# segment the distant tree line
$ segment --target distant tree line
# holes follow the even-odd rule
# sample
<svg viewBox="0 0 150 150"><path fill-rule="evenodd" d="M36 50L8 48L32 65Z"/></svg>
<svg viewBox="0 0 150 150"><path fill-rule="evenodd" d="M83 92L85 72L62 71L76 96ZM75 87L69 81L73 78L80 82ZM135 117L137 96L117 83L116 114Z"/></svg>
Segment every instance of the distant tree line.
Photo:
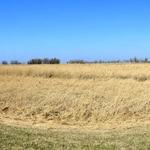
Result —
<svg viewBox="0 0 150 150"><path fill-rule="evenodd" d="M88 63L86 61L82 60L71 60L66 63L71 64L83 64Z"/></svg>
<svg viewBox="0 0 150 150"><path fill-rule="evenodd" d="M1 64L6 65L11 64L12 65L27 64L60 64L60 59L56 58L50 58L52 59L46 58L43 59L39 58L35 58L30 60L26 62L28 63L22 63L16 60L13 60L9 62L4 60L4 61L1 62Z"/></svg>
<svg viewBox="0 0 150 150"><path fill-rule="evenodd" d="M41 59L37 58L39 59L35 58L37 59L32 59L27 62L27 64L60 64L60 59L56 58L50 58L52 59L47 58Z"/></svg>
<svg viewBox="0 0 150 150"><path fill-rule="evenodd" d="M71 60L66 63L71 64L94 64L109 63L150 63L150 60L149 62L148 58L143 59L139 59L135 57L133 58L128 59L130 60L106 60L108 61L104 60L99 60L91 61L79 60L81 59L77 60L78 59L74 60Z"/></svg>
<svg viewBox="0 0 150 150"><path fill-rule="evenodd" d="M4 65L11 64L13 65L18 64L22 64L22 63L16 60L12 60L11 62L10 60L10 64L8 61L3 61L0 63Z"/></svg>
<svg viewBox="0 0 150 150"><path fill-rule="evenodd" d="M94 64L109 63L150 63L150 59L149 61L148 58L143 59L139 59L135 57L133 58L128 59L130 60L107 60L109 61L103 60L87 61L80 59L71 60L66 63L68 64ZM28 65L33 64L60 64L61 60L60 62L60 59L56 58L49 58L51 59L47 58L42 59L40 58L35 58L33 59L32 59L28 61L26 62L28 63L22 63L19 61L15 60L9 61L11 62L5 61L5 60L1 62L1 64L6 65L10 64L13 65L26 64L30 64Z"/></svg>

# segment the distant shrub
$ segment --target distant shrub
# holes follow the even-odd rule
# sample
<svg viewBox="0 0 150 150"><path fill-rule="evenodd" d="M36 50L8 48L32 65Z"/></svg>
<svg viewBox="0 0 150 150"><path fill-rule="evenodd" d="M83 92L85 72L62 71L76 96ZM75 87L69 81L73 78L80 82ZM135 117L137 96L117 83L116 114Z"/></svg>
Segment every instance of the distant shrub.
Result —
<svg viewBox="0 0 150 150"><path fill-rule="evenodd" d="M70 64L83 64L87 63L83 60L71 60L66 63Z"/></svg>
<svg viewBox="0 0 150 150"><path fill-rule="evenodd" d="M106 63L121 63L121 61L119 60L112 60L108 61L103 61Z"/></svg>
<svg viewBox="0 0 150 150"><path fill-rule="evenodd" d="M128 61L131 63L149 63L149 62L148 58L143 59L139 59L135 57L133 58L132 58Z"/></svg>
<svg viewBox="0 0 150 150"><path fill-rule="evenodd" d="M42 61L43 64L49 64L49 60L50 62L49 58L44 58Z"/></svg>
<svg viewBox="0 0 150 150"><path fill-rule="evenodd" d="M145 58L144 61L145 63L149 62L148 58Z"/></svg>
<svg viewBox="0 0 150 150"><path fill-rule="evenodd" d="M6 61L2 61L2 63L3 65L7 65L9 63Z"/></svg>
<svg viewBox="0 0 150 150"><path fill-rule="evenodd" d="M36 58L37 59L32 59L27 62L27 64L42 64L42 59Z"/></svg>
<svg viewBox="0 0 150 150"><path fill-rule="evenodd" d="M60 64L60 60L56 58L52 58L49 60L49 64Z"/></svg>
<svg viewBox="0 0 150 150"><path fill-rule="evenodd" d="M15 65L22 64L22 63L16 60L12 60L10 63L10 64Z"/></svg>
<svg viewBox="0 0 150 150"><path fill-rule="evenodd" d="M60 64L60 60L56 58L52 58L50 59L46 58L42 59L36 58L37 59L32 59L27 62L27 64Z"/></svg>

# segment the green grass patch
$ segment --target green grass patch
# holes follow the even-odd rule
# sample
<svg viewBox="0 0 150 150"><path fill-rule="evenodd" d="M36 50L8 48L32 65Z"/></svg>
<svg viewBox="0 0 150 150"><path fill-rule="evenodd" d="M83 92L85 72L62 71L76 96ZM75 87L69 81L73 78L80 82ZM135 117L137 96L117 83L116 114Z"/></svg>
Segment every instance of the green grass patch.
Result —
<svg viewBox="0 0 150 150"><path fill-rule="evenodd" d="M27 128L13 127L4 125L0 125L0 149L5 150L27 150L25 149L32 150L77 150L109 150L124 149L145 150L150 149L150 130L146 128L147 129L134 129L118 131L104 132L103 132L97 131L99 132L92 131L85 133L87 132L71 131L60 131L62 130L57 131L52 129L45 129L41 130L39 129Z"/></svg>

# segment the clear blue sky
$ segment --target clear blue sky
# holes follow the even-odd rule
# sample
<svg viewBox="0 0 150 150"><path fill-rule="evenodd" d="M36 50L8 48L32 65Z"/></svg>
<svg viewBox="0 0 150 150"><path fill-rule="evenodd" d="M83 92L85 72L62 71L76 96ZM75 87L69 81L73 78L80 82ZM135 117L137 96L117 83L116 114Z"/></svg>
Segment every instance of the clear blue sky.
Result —
<svg viewBox="0 0 150 150"><path fill-rule="evenodd" d="M88 60L103 59L127 59L134 56L142 58L146 57L150 58L150 0L0 0L0 60L9 60L16 59L24 61L34 57L57 57L63 60L63 61L71 59L84 59Z"/></svg>

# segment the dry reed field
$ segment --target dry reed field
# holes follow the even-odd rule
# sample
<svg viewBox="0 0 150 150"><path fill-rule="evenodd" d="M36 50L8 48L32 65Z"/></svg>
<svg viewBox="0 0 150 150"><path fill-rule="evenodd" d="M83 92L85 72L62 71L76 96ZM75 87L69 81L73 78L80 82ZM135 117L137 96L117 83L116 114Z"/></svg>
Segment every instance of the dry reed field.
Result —
<svg viewBox="0 0 150 150"><path fill-rule="evenodd" d="M61 126L86 128L113 128L137 125L149 124L150 114L150 64L96 64L72 65L66 64L64 65L16 65L0 66L0 121L6 123L19 123L39 125L44 124L47 126Z"/></svg>
<svg viewBox="0 0 150 150"><path fill-rule="evenodd" d="M66 150L80 149L91 150L118 150L122 149L145 150L150 149L150 100L150 64L85 64L81 65L77 64L59 65L1 65L0 68L0 149L8 150L11 149L19 150L26 149L48 149L55 150L59 149Z"/></svg>

